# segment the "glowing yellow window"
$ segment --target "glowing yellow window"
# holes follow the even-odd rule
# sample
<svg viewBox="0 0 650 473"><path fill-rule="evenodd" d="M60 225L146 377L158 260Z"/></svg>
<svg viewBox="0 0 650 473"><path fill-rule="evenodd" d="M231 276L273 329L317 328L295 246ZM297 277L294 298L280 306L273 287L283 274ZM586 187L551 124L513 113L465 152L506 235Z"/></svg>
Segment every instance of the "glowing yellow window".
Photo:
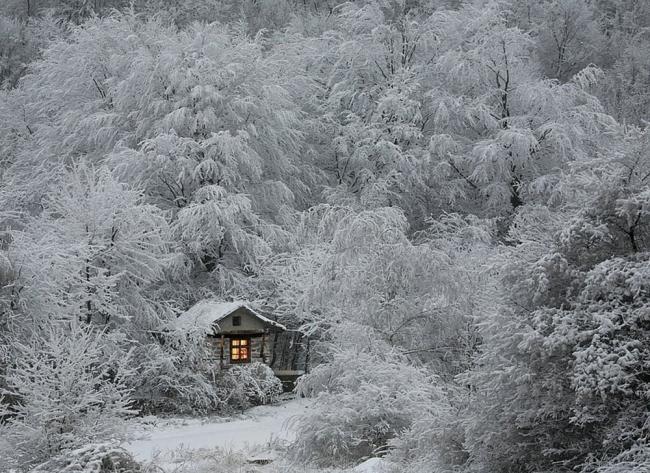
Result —
<svg viewBox="0 0 650 473"><path fill-rule="evenodd" d="M245 363L250 362L250 338L230 338L230 359L231 363Z"/></svg>

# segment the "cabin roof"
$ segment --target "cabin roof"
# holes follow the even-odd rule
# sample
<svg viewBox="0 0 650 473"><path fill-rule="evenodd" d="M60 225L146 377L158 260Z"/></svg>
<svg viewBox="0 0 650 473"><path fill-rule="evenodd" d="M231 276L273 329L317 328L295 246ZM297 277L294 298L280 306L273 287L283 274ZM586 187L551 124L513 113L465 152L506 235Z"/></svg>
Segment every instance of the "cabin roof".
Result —
<svg viewBox="0 0 650 473"><path fill-rule="evenodd" d="M251 308L243 301L224 302L216 300L208 299L197 303L177 318L174 323L175 328L188 331L199 330L209 332L213 329L214 325L239 309L245 309L252 316L258 319L267 326L286 331L285 326L266 317Z"/></svg>

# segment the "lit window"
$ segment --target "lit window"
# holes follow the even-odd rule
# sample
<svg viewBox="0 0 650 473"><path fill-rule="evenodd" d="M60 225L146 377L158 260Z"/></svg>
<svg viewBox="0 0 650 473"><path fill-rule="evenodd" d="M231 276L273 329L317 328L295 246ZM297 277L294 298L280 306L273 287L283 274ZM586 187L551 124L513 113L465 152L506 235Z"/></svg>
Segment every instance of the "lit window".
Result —
<svg viewBox="0 0 650 473"><path fill-rule="evenodd" d="M250 362L250 342L248 338L231 338L230 343L230 358L232 363L241 363Z"/></svg>

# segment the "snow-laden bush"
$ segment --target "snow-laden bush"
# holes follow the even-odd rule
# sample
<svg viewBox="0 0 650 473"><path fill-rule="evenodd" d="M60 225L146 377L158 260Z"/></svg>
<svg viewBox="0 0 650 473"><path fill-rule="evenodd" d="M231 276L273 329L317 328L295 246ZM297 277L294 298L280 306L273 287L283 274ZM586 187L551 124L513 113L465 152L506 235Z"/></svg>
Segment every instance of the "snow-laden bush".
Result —
<svg viewBox="0 0 650 473"><path fill-rule="evenodd" d="M334 353L331 362L319 366L299 380L297 390L300 395L316 398L314 412L296 420L296 439L290 449L300 459L323 466L344 465L363 458L385 453L393 439L423 417L435 419L445 415L448 407L438 380L423 369L412 366L399 356L389 353L378 355L345 350Z"/></svg>
<svg viewBox="0 0 650 473"><path fill-rule="evenodd" d="M182 473L215 473L238 472L258 472L248 462L247 452L233 449L224 449L217 447L209 449L205 448L197 449L180 447L176 449L156 453L150 462L142 464L142 473L161 473L165 472Z"/></svg>
<svg viewBox="0 0 650 473"><path fill-rule="evenodd" d="M277 458L267 450L222 448L217 447L200 449L180 448L163 452L154 456L151 462L143 463L141 473L148 473L281 473L353 473L349 470L326 470L311 468L301 464L295 464L281 458ZM272 460L268 465L263 459Z"/></svg>
<svg viewBox="0 0 650 473"><path fill-rule="evenodd" d="M6 381L8 388L5 393L18 401L10 405L0 406L0 417L5 416L5 420L0 426L0 434L13 448L3 454L12 464L25 465L45 461L65 451L73 450L86 445L124 437L123 418L134 413L131 407L130 392L124 378L132 374L125 367L127 360L122 355L105 353L104 333L96 332L89 328L74 326L68 329L57 326L47 328L43 333L34 335L28 344L14 343L15 361L7 370Z"/></svg>
<svg viewBox="0 0 650 473"><path fill-rule="evenodd" d="M271 368L264 364L259 362L255 362L247 365L236 365L227 370L223 376L218 380L217 387L220 399L225 405L239 409L244 409L256 405L268 404L274 402L282 392L282 386L281 382L274 374Z"/></svg>
<svg viewBox="0 0 650 473"><path fill-rule="evenodd" d="M218 394L213 385L203 371L200 360L201 346L181 340L172 340L168 339L166 344L162 345L154 343L137 347L134 351L134 355L138 361L138 371L136 376L129 380L134 389L133 396L138 406L145 412L164 412L187 413L204 412L215 408L218 404Z"/></svg>
<svg viewBox="0 0 650 473"><path fill-rule="evenodd" d="M445 413L444 417L437 413L426 412L409 427L390 443L391 450L386 459L392 464L398 466L396 470L387 469L385 473L389 473L405 471L450 471L460 467L467 461L468 457L464 443L465 439L462 418L458 415L461 409L451 409ZM466 391L455 386L447 385L446 390L450 405L462 407L466 402Z"/></svg>
<svg viewBox="0 0 650 473"><path fill-rule="evenodd" d="M646 442L641 442L635 444L625 451L613 458L605 461L592 458L590 462L583 467L582 473L616 473L639 472L650 471L650 445ZM591 456L596 457L596 455Z"/></svg>
<svg viewBox="0 0 650 473"><path fill-rule="evenodd" d="M140 467L126 450L110 444L91 444L71 451L65 452L29 470L29 473L134 473L141 471Z"/></svg>

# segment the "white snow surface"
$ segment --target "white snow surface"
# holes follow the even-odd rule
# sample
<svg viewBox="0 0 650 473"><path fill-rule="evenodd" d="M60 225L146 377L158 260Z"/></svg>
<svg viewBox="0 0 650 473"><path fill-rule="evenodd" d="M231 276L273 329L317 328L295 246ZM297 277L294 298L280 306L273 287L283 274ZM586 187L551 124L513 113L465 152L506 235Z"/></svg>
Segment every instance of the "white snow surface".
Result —
<svg viewBox="0 0 650 473"><path fill-rule="evenodd" d="M386 465L385 461L380 458L371 458L354 467L351 471L354 473L381 473Z"/></svg>
<svg viewBox="0 0 650 473"><path fill-rule="evenodd" d="M207 333L211 331L214 325L235 311L240 308L245 308L265 323L286 331L286 327L262 315L248 306L244 301L239 301L227 302L209 299L197 303L177 318L174 322L174 328L187 331L199 330Z"/></svg>
<svg viewBox="0 0 650 473"><path fill-rule="evenodd" d="M200 419L192 418L172 418L168 419L154 418L153 424L150 418L135 421L129 430L133 439L124 446L138 461L150 461L157 455L181 449L195 450L219 447L232 450L250 450L254 447L266 446L273 441L291 441L294 437L289 420L306 412L312 403L310 399L294 399L272 405L255 407L245 412L239 417L233 419L215 418Z"/></svg>

